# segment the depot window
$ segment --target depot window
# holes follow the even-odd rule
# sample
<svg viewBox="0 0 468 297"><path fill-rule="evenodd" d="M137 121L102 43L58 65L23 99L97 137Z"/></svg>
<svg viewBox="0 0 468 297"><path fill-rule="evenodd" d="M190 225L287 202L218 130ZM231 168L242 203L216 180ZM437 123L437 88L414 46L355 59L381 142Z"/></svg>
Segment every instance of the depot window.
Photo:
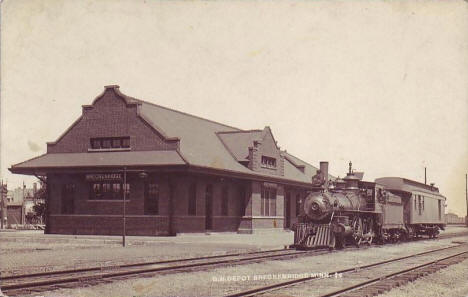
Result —
<svg viewBox="0 0 468 297"><path fill-rule="evenodd" d="M263 167L272 168L276 168L276 159L271 157L263 156L262 155L261 162L261 163Z"/></svg>
<svg viewBox="0 0 468 297"><path fill-rule="evenodd" d="M264 216L276 216L276 188L266 187L262 186L261 193L261 215Z"/></svg>
<svg viewBox="0 0 468 297"><path fill-rule="evenodd" d="M125 190L126 199L130 199L130 184L117 183L107 182L100 182L96 183L90 183L90 200L123 200L123 195Z"/></svg>
<svg viewBox="0 0 468 297"><path fill-rule="evenodd" d="M130 137L105 137L103 138L91 138L90 143L91 141L91 148L97 150L101 149L105 150L109 149L130 148Z"/></svg>

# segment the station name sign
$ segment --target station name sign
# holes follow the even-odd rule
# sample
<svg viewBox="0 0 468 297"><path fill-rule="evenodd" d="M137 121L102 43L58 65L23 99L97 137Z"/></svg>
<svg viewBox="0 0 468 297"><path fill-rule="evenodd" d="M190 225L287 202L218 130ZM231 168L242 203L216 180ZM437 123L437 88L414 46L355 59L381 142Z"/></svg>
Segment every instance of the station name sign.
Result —
<svg viewBox="0 0 468 297"><path fill-rule="evenodd" d="M108 181L110 180L114 181L118 181L122 180L122 174L120 173L103 173L101 174L86 174L86 180L89 181Z"/></svg>
<svg viewBox="0 0 468 297"><path fill-rule="evenodd" d="M277 184L274 183L264 182L263 185L265 187L277 188Z"/></svg>

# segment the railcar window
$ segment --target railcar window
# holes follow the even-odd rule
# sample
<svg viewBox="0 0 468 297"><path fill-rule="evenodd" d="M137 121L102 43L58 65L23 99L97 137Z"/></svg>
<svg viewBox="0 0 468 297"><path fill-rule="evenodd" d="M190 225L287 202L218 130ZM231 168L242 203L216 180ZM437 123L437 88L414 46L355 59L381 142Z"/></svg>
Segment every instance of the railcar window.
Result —
<svg viewBox="0 0 468 297"><path fill-rule="evenodd" d="M441 200L438 200L438 210L439 220L443 219L442 218L442 215L441 208L442 210L441 205Z"/></svg>
<svg viewBox="0 0 468 297"><path fill-rule="evenodd" d="M422 202L421 195L418 195L418 203L419 215L423 214L422 213Z"/></svg>

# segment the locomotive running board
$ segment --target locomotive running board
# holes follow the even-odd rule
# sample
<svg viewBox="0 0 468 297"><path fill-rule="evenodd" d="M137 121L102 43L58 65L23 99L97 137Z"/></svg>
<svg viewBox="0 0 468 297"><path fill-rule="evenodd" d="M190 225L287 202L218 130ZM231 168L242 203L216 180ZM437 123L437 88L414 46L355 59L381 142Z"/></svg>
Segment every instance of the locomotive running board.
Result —
<svg viewBox="0 0 468 297"><path fill-rule="evenodd" d="M312 249L324 247L328 247L333 248L335 245L335 238L330 229L330 225L326 224L320 225L314 224L300 223L296 225L294 237L294 243L293 247L297 249Z"/></svg>

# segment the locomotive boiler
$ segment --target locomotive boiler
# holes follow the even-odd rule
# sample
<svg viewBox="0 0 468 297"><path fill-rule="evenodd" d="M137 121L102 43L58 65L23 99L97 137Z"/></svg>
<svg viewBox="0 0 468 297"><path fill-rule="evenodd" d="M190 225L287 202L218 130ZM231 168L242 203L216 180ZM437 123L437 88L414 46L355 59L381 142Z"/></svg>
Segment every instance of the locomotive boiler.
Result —
<svg viewBox="0 0 468 297"><path fill-rule="evenodd" d="M343 179L338 178L332 182L328 180L328 162L320 162L320 168L312 180L313 189L305 198L302 204L301 214L298 218L298 223L293 227L294 233L294 246L298 248L308 248L326 246L333 248L341 248L348 244L360 245L364 243L370 244L375 240L381 242L398 240L402 238L424 234L434 237L443 226L441 203L445 198L432 188L426 188L426 199L435 198L439 206L439 217L437 218L432 215L427 216L425 223L417 218L418 212L411 207L418 200L421 206L421 195L413 195L415 188L391 186L395 179L400 180L406 183L411 182L423 191L425 186L416 182L398 178L380 178L381 183L362 181L362 173L353 172L351 161L349 165L349 171ZM422 196L422 209L419 205L419 215L424 216L424 196ZM430 214L435 213L429 209Z"/></svg>

